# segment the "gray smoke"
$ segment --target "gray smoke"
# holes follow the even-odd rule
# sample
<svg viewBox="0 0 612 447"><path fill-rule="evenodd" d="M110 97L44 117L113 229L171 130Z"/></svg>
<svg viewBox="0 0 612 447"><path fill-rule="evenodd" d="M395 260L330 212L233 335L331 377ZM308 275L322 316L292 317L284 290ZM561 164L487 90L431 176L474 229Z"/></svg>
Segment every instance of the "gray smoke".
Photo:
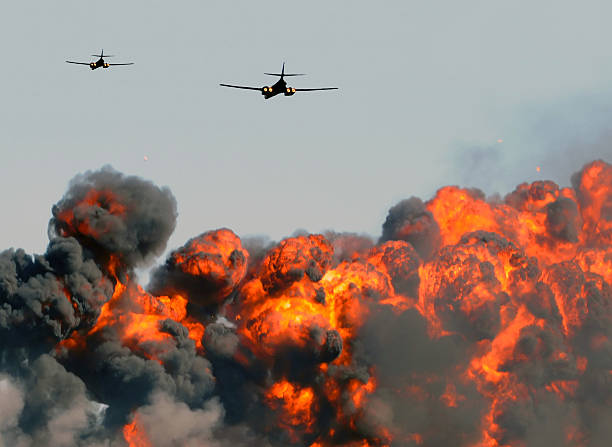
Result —
<svg viewBox="0 0 612 447"><path fill-rule="evenodd" d="M176 201L167 187L161 188L136 176L127 176L107 166L98 171L89 171L74 178L70 183L67 193L52 209L53 217L49 222L50 231L61 236L74 236L83 245L105 261L111 254L118 257L122 265L133 267L150 262L164 251L166 244L176 225L177 209Z"/></svg>
<svg viewBox="0 0 612 447"><path fill-rule="evenodd" d="M390 209L382 228L382 235L379 242L385 242L391 240L403 240L411 244L416 250L421 258L428 260L437 250L440 243L439 227L432 214L426 209L424 203L418 198L412 197L398 203Z"/></svg>
<svg viewBox="0 0 612 447"><path fill-rule="evenodd" d="M492 205L519 212L546 201L539 217L545 231L534 242L551 249L560 244L579 246L573 259L550 263L531 257L514 237L517 230L502 221L499 232L471 231L445 246L439 224L425 202L413 197L390 208L378 243L363 235L329 232L325 235L299 234L275 244L259 237L242 241L228 229L204 232L170 254L165 263L154 272L148 293L138 287L132 269L150 262L163 251L176 222L176 203L169 190L107 168L75 177L64 197L53 207L49 245L42 256L11 249L0 253L0 446L124 446L123 428L134 421L153 446L240 446L363 445L364 440L372 446L473 446L482 441L483 422L490 411L491 435L499 444L535 446L606 445L612 435L612 291L604 272L589 271L583 259L611 237L612 203L611 165L602 164L600 177L595 179L598 194L581 184L585 170L573 177L573 190L563 194L553 182L526 183ZM298 313L288 324L292 332L273 340L264 329L254 341L244 334L261 323L248 312L281 296L329 311L334 300L351 302L330 324ZM312 425L288 421L285 409L266 394L272 385L282 380L312 392ZM141 339L123 332L133 314L153 322L158 339ZM504 353L493 367L500 381L484 380L472 363L496 349ZM336 275L350 279L326 297ZM182 312L174 293L186 296L186 316ZM510 343L498 338L505 329L516 339ZM376 384L371 394L358 395L365 384ZM484 193L465 189L470 196L484 201ZM276 309L267 307L262 314L274 320ZM603 261L612 263L609 250L603 246ZM508 326L522 315L529 315L514 328ZM203 337L193 337L204 323Z"/></svg>

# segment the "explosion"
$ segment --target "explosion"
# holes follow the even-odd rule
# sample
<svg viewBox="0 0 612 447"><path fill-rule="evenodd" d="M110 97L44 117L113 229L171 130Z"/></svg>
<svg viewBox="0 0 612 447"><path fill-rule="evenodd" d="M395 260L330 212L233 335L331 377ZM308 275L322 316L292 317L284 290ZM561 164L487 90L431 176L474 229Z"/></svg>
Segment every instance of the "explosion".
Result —
<svg viewBox="0 0 612 447"><path fill-rule="evenodd" d="M443 186L429 202L409 197L390 209L378 244L364 236L339 233L299 235L265 246L225 228L204 232L169 254L165 262L153 270L150 284L142 288L134 271L161 255L177 221L176 202L169 190L107 168L75 177L64 197L53 208L46 254L33 256L12 248L0 254L0 445L103 446L300 446L317 447L450 446L480 447L535 446L605 446L612 435L612 175L612 165L596 160L571 177L572 188L561 188L549 180L520 185L504 198L489 199L479 190Z"/></svg>

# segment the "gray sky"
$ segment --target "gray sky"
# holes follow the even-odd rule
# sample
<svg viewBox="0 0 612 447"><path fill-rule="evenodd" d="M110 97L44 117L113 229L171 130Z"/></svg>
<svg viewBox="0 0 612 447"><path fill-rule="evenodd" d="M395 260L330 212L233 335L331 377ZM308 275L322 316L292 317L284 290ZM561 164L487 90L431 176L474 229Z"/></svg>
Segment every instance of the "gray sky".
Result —
<svg viewBox="0 0 612 447"><path fill-rule="evenodd" d="M178 227L168 246L175 247L203 231L225 226L241 235L262 234L278 239L302 228L312 232L330 229L378 234L390 205L413 194L428 199L440 185L453 184L483 187L487 193L509 193L518 182L549 178L568 185L570 174L595 157L612 161L610 145L612 57L610 49L612 6L608 1L317 1L303 2L275 1L41 1L2 1L0 16L2 51L0 118L0 200L4 213L0 247L22 247L31 252L45 251L46 229L51 207L64 193L68 182L76 173L110 164L124 173L135 174L171 188L179 204ZM219 88L219 82L261 86L275 81L262 73L279 70L284 60L290 72L305 72L309 76L292 79L294 87L339 86L338 92L306 93L264 101L259 93ZM87 61L102 48L115 56L113 62L135 62L135 66L96 71L63 63L66 59Z"/></svg>

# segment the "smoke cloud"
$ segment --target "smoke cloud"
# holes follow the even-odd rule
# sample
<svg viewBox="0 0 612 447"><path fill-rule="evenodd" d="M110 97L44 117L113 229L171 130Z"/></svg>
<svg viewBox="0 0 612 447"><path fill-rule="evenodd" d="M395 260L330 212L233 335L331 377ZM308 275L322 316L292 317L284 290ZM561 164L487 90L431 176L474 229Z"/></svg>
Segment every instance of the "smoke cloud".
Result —
<svg viewBox="0 0 612 447"><path fill-rule="evenodd" d="M153 273L146 289L139 284L134 269L147 265L163 252L177 221L176 201L168 189L106 167L77 176L52 210L47 251L39 256L12 249L0 252L0 446L251 446L460 446L603 446L609 444L612 395L612 164L595 160L572 176L570 189L548 181L521 184L504 197L487 198L483 191L446 186L427 202L411 196L390 208L378 242L368 236L346 233L298 234L276 243L263 238L243 239L227 228L207 230L171 252Z"/></svg>

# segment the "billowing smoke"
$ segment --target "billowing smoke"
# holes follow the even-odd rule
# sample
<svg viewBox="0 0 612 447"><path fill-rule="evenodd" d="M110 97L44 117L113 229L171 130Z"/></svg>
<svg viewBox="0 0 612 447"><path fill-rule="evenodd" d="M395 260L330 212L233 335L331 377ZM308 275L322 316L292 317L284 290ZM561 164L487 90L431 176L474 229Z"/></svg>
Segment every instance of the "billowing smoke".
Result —
<svg viewBox="0 0 612 447"><path fill-rule="evenodd" d="M248 251L243 249L240 239L230 230L224 229L209 231L189 241L181 248L172 252L164 265L154 271L149 289L156 294L182 294L189 297L190 303L208 307L222 303L244 278L247 269Z"/></svg>
<svg viewBox="0 0 612 447"><path fill-rule="evenodd" d="M168 239L175 228L177 213L175 200L168 188L159 188L152 183L133 176L127 176L106 167L99 171L86 173L73 178L66 194L52 209L53 216L49 224L50 233L61 237L74 236L99 262L108 261L111 256L118 265L130 268L151 261L164 251Z"/></svg>
<svg viewBox="0 0 612 447"><path fill-rule="evenodd" d="M606 446L612 437L612 165L596 160L572 176L570 189L547 181L520 185L504 198L487 199L481 190L443 187L428 202L412 197L390 208L378 243L368 236L347 233L297 234L278 243L259 238L241 239L229 229L207 230L173 251L153 273L146 289L139 285L134 269L149 264L164 251L177 219L176 202L168 189L108 168L75 177L64 197L53 207L46 253L34 256L12 249L0 253L0 446L58 446L352 446Z"/></svg>

